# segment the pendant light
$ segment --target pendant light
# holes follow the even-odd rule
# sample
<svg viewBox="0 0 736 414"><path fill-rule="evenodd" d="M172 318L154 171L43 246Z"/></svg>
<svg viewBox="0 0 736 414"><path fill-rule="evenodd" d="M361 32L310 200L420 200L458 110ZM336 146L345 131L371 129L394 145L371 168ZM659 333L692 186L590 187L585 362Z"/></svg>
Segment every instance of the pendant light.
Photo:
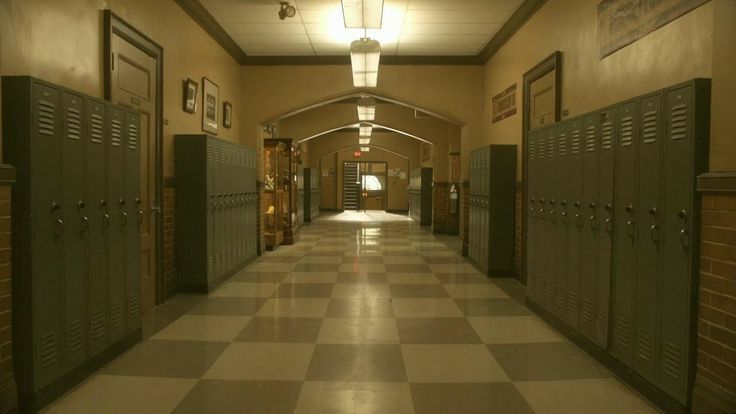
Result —
<svg viewBox="0 0 736 414"><path fill-rule="evenodd" d="M376 107L376 103L374 99L369 97L363 97L357 101L357 107L358 117L360 121L372 121L375 119Z"/></svg>
<svg viewBox="0 0 736 414"><path fill-rule="evenodd" d="M370 147L367 147L363 146L361 147L360 148L361 152L368 152L370 151Z"/></svg>
<svg viewBox="0 0 736 414"><path fill-rule="evenodd" d="M369 137L360 136L359 139L359 145L369 145L370 143L371 138Z"/></svg>
<svg viewBox="0 0 736 414"><path fill-rule="evenodd" d="M371 137L372 133L373 125L369 123L360 123L359 128L359 135L362 137Z"/></svg>
<svg viewBox="0 0 736 414"><path fill-rule="evenodd" d="M354 87L377 87L378 70L380 58L380 42L366 37L352 42L350 50Z"/></svg>

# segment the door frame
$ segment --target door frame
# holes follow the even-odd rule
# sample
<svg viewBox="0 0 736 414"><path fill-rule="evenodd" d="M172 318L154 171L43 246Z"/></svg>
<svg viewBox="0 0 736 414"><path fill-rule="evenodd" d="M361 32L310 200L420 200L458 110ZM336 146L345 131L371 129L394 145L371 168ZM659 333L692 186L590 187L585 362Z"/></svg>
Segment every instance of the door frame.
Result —
<svg viewBox="0 0 736 414"><path fill-rule="evenodd" d="M383 190L383 201L382 205L384 213L387 209L388 205L388 161L344 161L347 162L356 162L359 166L358 170L359 178L361 177L360 168L361 164L384 164L385 167L383 175L386 186ZM364 206L362 204L362 183L361 181L359 194L360 194L359 200L361 200L361 207L363 207L363 211L366 211Z"/></svg>
<svg viewBox="0 0 736 414"><path fill-rule="evenodd" d="M526 206L526 201L528 198L528 164L527 143L530 126L530 112L531 85L537 80L543 77L553 71L555 71L555 98L554 123L561 121L561 99L562 93L561 89L562 77L562 52L555 51L523 75L523 99L522 122L522 139L521 143L522 159L522 243L521 274L518 276L523 284L526 284L527 278L527 236L527 227L528 217Z"/></svg>
<svg viewBox="0 0 736 414"><path fill-rule="evenodd" d="M103 60L104 94L106 100L111 101L112 95L112 38L114 34L119 36L156 60L156 104L155 111L156 115L155 142L156 157L155 180L156 187L154 200L154 204L160 208L156 222L155 231L156 240L155 245L156 250L155 297L155 305L162 304L165 300L163 282L163 123L163 76L164 52L163 47L129 24L110 10L110 8L103 11Z"/></svg>

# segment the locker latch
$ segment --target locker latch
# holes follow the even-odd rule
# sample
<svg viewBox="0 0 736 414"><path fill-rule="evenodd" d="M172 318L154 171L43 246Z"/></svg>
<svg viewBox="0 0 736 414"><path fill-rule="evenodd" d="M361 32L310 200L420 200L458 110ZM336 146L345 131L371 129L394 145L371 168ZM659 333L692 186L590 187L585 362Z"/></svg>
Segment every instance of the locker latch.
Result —
<svg viewBox="0 0 736 414"><path fill-rule="evenodd" d="M688 238L687 221L688 223L688 214L687 210L683 209L677 215L681 222L682 228L680 231L680 238L679 240L680 248L683 252L687 252L689 247Z"/></svg>
<svg viewBox="0 0 736 414"><path fill-rule="evenodd" d="M555 207L556 203L554 199L553 199L549 201L550 206L551 206L549 214L550 218L550 220L552 223L556 223L557 221Z"/></svg>
<svg viewBox="0 0 736 414"><path fill-rule="evenodd" d="M86 215L82 214L84 209L86 208L86 204L80 200L78 203L77 208L80 215L80 238L84 238L89 229L89 220Z"/></svg>
<svg viewBox="0 0 736 414"><path fill-rule="evenodd" d="M54 236L57 241L63 237L64 231L64 223L62 219L57 217L54 222L55 231ZM61 205L54 201L53 201L51 206L51 210L54 215L61 209Z"/></svg>
<svg viewBox="0 0 736 414"><path fill-rule="evenodd" d="M648 214L654 219L654 224L650 228L650 240L656 245L659 241L659 229L657 223L657 210L656 206L652 206L648 212Z"/></svg>
<svg viewBox="0 0 736 414"><path fill-rule="evenodd" d="M103 216L102 214L103 222L103 230L107 230L109 228L110 224L110 217L108 213L107 212L107 204L106 200L101 200L99 203L99 208L104 211Z"/></svg>
<svg viewBox="0 0 736 414"><path fill-rule="evenodd" d="M575 226L579 229L582 225L582 221L580 211L581 213L581 206L579 201L575 201L574 204L575 209L576 207L575 222Z"/></svg>
<svg viewBox="0 0 736 414"><path fill-rule="evenodd" d="M606 204L604 208L608 213L609 217L605 220L605 229L606 233L611 234L613 233L613 210L612 206L610 203Z"/></svg>
<svg viewBox="0 0 736 414"><path fill-rule="evenodd" d="M590 208L592 213L589 218L591 231L592 229L594 232L597 228L597 224L595 212L597 207L595 202L591 202L589 205L589 210Z"/></svg>
<svg viewBox="0 0 736 414"><path fill-rule="evenodd" d="M635 230L634 225L635 223L633 219L633 205L629 204L630 205L626 206L625 210L629 215L629 220L627 220L626 227L626 232L628 237L633 240L635 237Z"/></svg>
<svg viewBox="0 0 736 414"><path fill-rule="evenodd" d="M562 216L562 223L566 225L568 224L567 216L567 212L566 210L567 206L567 202L568 201L564 200L560 203L562 207L561 218Z"/></svg>
<svg viewBox="0 0 736 414"><path fill-rule="evenodd" d="M136 198L136 205L138 209L137 212L138 217L137 218L137 224L140 226L143 222L143 215L144 213L142 209L141 208L142 201L140 198Z"/></svg>

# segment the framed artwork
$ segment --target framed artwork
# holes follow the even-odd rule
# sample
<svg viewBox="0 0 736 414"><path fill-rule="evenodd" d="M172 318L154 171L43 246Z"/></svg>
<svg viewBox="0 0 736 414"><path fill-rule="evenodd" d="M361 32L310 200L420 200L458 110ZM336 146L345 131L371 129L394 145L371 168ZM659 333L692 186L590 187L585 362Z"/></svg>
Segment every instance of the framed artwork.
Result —
<svg viewBox="0 0 736 414"><path fill-rule="evenodd" d="M186 79L183 83L183 110L188 113L192 113L192 114L196 112L197 101L198 85L194 80L190 79Z"/></svg>
<svg viewBox="0 0 736 414"><path fill-rule="evenodd" d="M218 134L218 120L219 116L218 112L219 108L219 87L213 82L204 76L203 81L203 120L202 127L203 131L216 135Z"/></svg>
<svg viewBox="0 0 736 414"><path fill-rule="evenodd" d="M517 113L516 94L517 85L514 84L492 98L492 123L496 123L514 115Z"/></svg>
<svg viewBox="0 0 736 414"><path fill-rule="evenodd" d="M225 101L223 105L223 126L226 128L231 128L232 124L232 104L229 102Z"/></svg>

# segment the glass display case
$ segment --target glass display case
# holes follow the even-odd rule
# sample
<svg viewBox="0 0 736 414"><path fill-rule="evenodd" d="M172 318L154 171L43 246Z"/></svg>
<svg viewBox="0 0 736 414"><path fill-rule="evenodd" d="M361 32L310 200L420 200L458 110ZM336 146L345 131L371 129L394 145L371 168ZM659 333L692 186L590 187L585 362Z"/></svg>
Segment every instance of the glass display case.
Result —
<svg viewBox="0 0 736 414"><path fill-rule="evenodd" d="M271 250L282 244L294 244L299 221L298 214L298 185L297 177L299 153L294 146L292 139L284 138L264 140L263 164L264 168L264 197L266 201L264 205L264 229L267 249Z"/></svg>

